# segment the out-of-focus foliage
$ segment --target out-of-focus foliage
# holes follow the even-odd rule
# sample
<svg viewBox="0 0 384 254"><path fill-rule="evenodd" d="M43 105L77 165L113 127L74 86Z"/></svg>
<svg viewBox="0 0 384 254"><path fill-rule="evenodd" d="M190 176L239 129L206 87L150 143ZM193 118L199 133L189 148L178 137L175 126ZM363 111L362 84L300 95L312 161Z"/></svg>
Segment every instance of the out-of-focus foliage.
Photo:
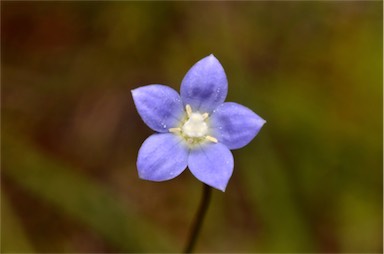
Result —
<svg viewBox="0 0 384 254"><path fill-rule="evenodd" d="M268 122L250 146L235 151L235 171L225 193L215 192L197 248L201 252L382 252L383 199L382 68L382 2L256 2L1 2L2 105L1 252L177 252L181 250L198 203L201 189L200 183L187 171L174 180L160 183L138 180L135 163L139 146L151 132L140 119L134 107L130 90L146 84L159 83L169 85L177 89L186 71L198 60L212 53L219 59L226 71L229 83L228 101L236 101L252 109Z"/></svg>

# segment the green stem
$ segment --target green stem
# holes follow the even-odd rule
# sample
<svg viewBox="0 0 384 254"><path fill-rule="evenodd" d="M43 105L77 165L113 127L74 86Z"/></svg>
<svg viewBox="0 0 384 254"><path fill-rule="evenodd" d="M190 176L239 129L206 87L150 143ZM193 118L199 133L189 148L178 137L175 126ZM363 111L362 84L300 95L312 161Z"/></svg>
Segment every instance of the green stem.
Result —
<svg viewBox="0 0 384 254"><path fill-rule="evenodd" d="M187 244L185 248L184 253L191 253L193 250L195 246L196 241L199 235L204 218L208 208L211 196L212 189L209 185L203 184L203 192L201 202L195 218L194 222L192 226Z"/></svg>

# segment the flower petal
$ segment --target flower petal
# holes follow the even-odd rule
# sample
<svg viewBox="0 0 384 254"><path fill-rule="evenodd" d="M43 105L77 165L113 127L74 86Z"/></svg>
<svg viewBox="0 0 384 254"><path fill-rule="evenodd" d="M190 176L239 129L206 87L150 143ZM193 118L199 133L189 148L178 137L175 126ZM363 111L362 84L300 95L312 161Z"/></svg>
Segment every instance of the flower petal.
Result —
<svg viewBox="0 0 384 254"><path fill-rule="evenodd" d="M218 60L211 54L197 62L186 74L181 84L180 92L184 105L189 104L194 111L206 112L210 113L218 106L224 102L227 95L228 85L226 75L222 66Z"/></svg>
<svg viewBox="0 0 384 254"><path fill-rule="evenodd" d="M193 175L201 181L211 186L224 192L233 171L234 163L233 156L229 149L225 145L218 143L208 143L193 149L190 151L190 155L188 161L188 166Z"/></svg>
<svg viewBox="0 0 384 254"><path fill-rule="evenodd" d="M249 143L258 133L266 121L252 111L248 108L239 104L231 102L227 102L219 106L213 113L210 118L212 135L214 137L221 143L225 145L230 149L237 149L243 147Z"/></svg>
<svg viewBox="0 0 384 254"><path fill-rule="evenodd" d="M162 133L160 134L153 134L145 140L140 149L138 155L137 165L139 176L142 179L154 181L165 181L174 178L183 172L187 166L188 158L188 149L179 137L170 133Z"/></svg>
<svg viewBox="0 0 384 254"><path fill-rule="evenodd" d="M168 129L171 128L176 127L180 121L182 117L184 112L183 105L180 98L179 94L173 89L167 86L161 85L149 85L137 88L131 91L132 93L133 99L138 112L145 123L152 129L158 132L168 132Z"/></svg>

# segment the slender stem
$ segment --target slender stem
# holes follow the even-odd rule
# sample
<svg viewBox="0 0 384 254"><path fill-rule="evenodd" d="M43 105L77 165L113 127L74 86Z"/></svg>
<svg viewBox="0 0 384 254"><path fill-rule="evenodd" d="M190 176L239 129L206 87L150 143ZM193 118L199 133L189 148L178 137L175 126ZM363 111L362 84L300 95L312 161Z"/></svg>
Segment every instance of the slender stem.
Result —
<svg viewBox="0 0 384 254"><path fill-rule="evenodd" d="M192 226L187 244L185 248L184 253L191 253L193 250L195 246L196 241L199 235L204 218L208 208L211 196L212 189L209 185L203 184L203 192L201 202L195 218Z"/></svg>

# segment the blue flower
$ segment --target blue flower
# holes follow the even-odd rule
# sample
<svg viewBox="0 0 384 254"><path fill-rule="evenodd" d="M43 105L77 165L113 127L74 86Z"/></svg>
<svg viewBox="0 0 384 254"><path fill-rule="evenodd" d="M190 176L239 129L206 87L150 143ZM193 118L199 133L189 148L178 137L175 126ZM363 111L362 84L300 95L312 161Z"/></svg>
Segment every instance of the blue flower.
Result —
<svg viewBox="0 0 384 254"><path fill-rule="evenodd" d="M173 89L167 86L155 84L145 86L132 90L133 99L138 112L145 123L153 130L157 132L146 139L138 152L137 167L140 178L153 181L163 181L173 179L180 174L188 167L194 176L204 183L224 192L232 173L234 166L233 156L230 150L241 148L248 144L258 133L265 121L251 110L239 104L231 102L224 102L227 95L228 87L226 75L220 62L211 54L197 62L186 74L181 84L180 95Z"/></svg>

